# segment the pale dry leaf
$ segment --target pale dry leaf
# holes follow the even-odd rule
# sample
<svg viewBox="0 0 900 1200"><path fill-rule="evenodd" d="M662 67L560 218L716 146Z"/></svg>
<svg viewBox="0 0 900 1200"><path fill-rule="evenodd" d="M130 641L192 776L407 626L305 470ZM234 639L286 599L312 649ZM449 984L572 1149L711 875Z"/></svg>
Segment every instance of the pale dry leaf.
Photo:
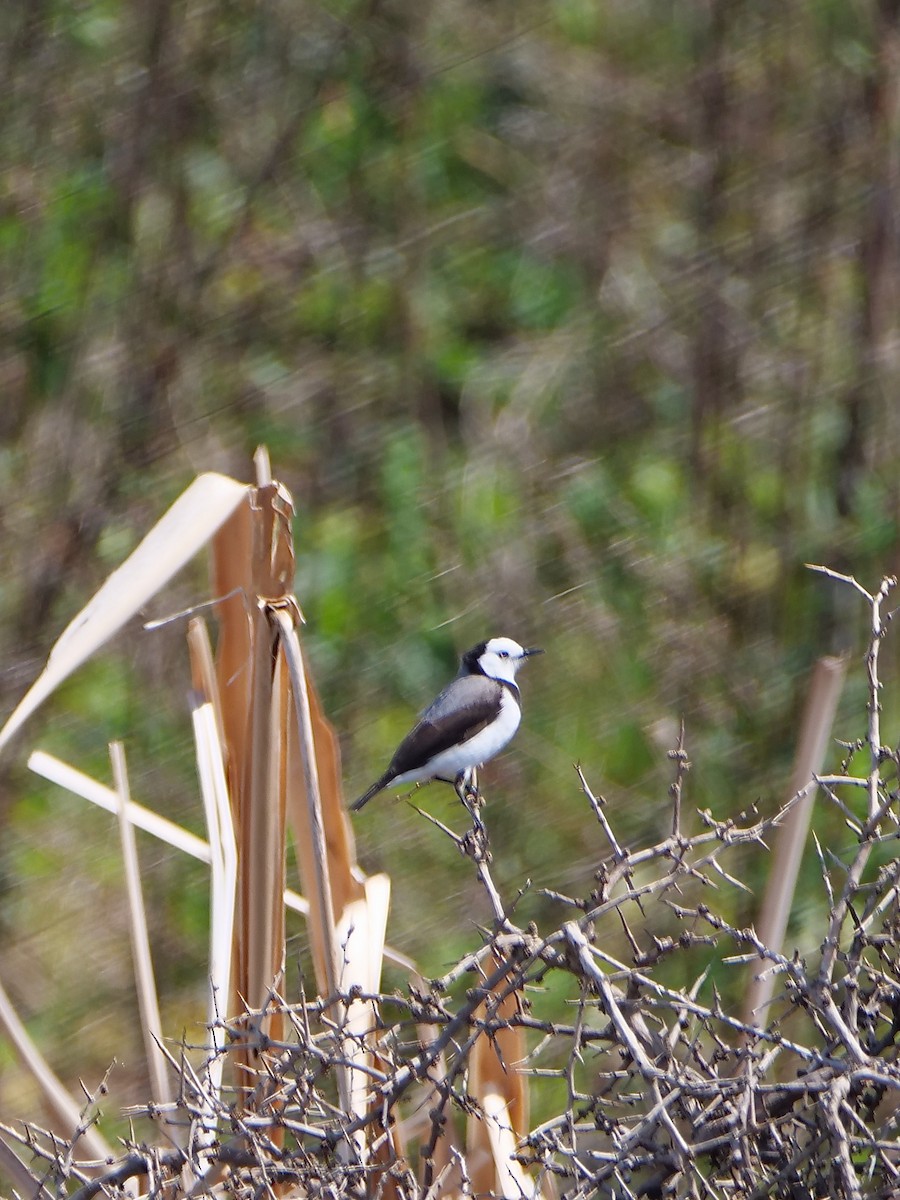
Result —
<svg viewBox="0 0 900 1200"><path fill-rule="evenodd" d="M45 668L0 731L0 751L5 747L26 721L63 681L116 633L204 546L247 496L248 487L226 476L208 473L199 476L173 504L120 567L116 569L60 636L50 654Z"/></svg>

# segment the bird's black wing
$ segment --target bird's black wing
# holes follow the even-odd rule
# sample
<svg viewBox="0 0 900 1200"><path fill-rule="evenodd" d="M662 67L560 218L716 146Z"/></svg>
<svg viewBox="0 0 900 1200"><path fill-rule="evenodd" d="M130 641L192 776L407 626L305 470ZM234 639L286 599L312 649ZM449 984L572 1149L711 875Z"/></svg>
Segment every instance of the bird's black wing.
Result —
<svg viewBox="0 0 900 1200"><path fill-rule="evenodd" d="M497 718L500 712L503 686L485 676L469 676L455 680L442 692L425 712L419 722L400 744L391 761L388 771L394 777L420 767L442 751L468 741Z"/></svg>

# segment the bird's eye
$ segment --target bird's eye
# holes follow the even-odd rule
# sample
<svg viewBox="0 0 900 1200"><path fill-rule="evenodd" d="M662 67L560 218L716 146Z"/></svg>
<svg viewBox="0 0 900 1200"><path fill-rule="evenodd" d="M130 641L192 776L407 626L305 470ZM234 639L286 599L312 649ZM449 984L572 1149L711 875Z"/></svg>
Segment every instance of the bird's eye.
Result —
<svg viewBox="0 0 900 1200"><path fill-rule="evenodd" d="M505 650L503 650L499 652L499 657L506 658L510 657L509 656L509 652Z"/></svg>

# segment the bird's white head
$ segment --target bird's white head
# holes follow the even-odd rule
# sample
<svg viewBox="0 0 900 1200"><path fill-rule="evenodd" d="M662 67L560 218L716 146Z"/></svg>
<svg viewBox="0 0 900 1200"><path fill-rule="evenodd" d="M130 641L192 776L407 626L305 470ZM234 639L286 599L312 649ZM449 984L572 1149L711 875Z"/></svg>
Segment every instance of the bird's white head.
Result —
<svg viewBox="0 0 900 1200"><path fill-rule="evenodd" d="M543 652L537 648L524 648L514 640L506 637L496 637L479 644L463 656L463 670L473 673L478 672L497 680L513 683L518 669L527 657Z"/></svg>

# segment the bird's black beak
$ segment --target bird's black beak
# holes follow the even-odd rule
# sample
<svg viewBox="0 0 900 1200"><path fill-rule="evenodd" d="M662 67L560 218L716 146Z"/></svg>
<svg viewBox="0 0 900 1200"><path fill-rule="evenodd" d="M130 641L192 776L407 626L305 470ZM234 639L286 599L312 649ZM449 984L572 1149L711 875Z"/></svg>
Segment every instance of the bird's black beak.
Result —
<svg viewBox="0 0 900 1200"><path fill-rule="evenodd" d="M541 654L545 651L541 648L535 647L530 648L525 648L523 651L523 657L531 656Z"/></svg>

